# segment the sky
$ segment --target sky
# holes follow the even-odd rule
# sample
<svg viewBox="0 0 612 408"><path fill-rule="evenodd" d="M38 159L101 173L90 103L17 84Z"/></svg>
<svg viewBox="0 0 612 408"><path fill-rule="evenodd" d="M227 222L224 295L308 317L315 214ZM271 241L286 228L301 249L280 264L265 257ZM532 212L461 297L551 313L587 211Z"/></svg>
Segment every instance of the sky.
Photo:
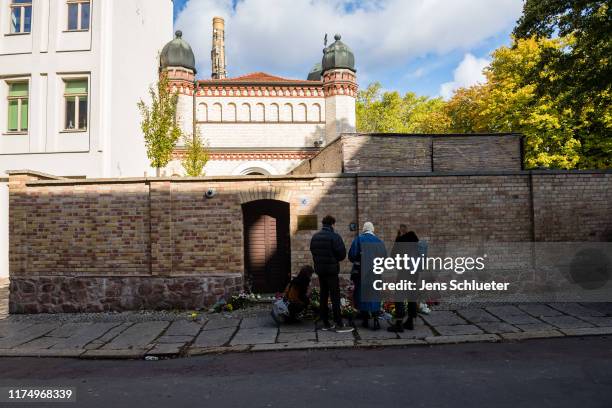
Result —
<svg viewBox="0 0 612 408"><path fill-rule="evenodd" d="M411 91L421 95L449 98L455 89L483 81L482 69L488 64L491 52L500 46L509 44L511 32L522 11L522 0L174 0L175 29L183 30L183 38L190 43L195 53L199 78L210 77L210 56L213 16L225 17L226 24L226 57L229 75L234 76L260 71L288 78L305 79L312 66L321 60L325 33L332 42L335 33L342 34L342 40L354 51L359 85L363 88L375 81L380 82L385 90L396 90L402 93Z"/></svg>

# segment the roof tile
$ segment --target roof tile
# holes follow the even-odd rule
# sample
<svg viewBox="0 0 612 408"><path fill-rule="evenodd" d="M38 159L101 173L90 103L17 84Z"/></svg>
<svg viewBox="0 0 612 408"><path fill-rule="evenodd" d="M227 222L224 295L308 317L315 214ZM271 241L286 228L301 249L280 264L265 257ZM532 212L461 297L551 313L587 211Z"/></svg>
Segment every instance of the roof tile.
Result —
<svg viewBox="0 0 612 408"><path fill-rule="evenodd" d="M243 75L232 78L220 79L210 79L200 80L200 83L214 82L215 83L297 83L310 83L317 84L321 81L312 81L292 79L285 78L273 75L263 72L254 72L247 74Z"/></svg>

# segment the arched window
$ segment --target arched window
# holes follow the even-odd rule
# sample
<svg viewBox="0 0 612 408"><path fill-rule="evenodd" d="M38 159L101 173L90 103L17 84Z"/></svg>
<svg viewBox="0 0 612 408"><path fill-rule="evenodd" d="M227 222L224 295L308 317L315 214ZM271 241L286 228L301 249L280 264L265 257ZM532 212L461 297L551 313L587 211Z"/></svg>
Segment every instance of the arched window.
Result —
<svg viewBox="0 0 612 408"><path fill-rule="evenodd" d="M232 175L276 175L279 173L277 169L268 162L256 161L250 161L242 163L232 170Z"/></svg>
<svg viewBox="0 0 612 408"><path fill-rule="evenodd" d="M250 122L251 120L251 108L250 104L246 103L243 103L240 108L240 111L238 116L238 120L241 122Z"/></svg>
<svg viewBox="0 0 612 408"><path fill-rule="evenodd" d="M279 120L279 105L273 102L270 106L269 116L268 117L268 121L273 122L278 122Z"/></svg>
<svg viewBox="0 0 612 408"><path fill-rule="evenodd" d="M200 103L198 106L197 110L196 115L197 120L200 121L204 122L208 121L208 107L206 103Z"/></svg>
<svg viewBox="0 0 612 408"><path fill-rule="evenodd" d="M306 122L307 116L307 108L305 104L303 103L299 103L301 104L298 104L295 110L294 119L297 122Z"/></svg>
<svg viewBox="0 0 612 408"><path fill-rule="evenodd" d="M217 103L213 104L209 112L209 115L208 120L211 122L219 122L221 121L223 116L222 111L222 106L220 103Z"/></svg>
<svg viewBox="0 0 612 408"><path fill-rule="evenodd" d="M225 116L225 121L234 122L237 120L237 109L235 104L233 103L229 103L227 108L227 112Z"/></svg>
<svg viewBox="0 0 612 408"><path fill-rule="evenodd" d="M265 107L263 103L257 103L255 106L252 117L253 122L264 122L265 120Z"/></svg>
<svg viewBox="0 0 612 408"><path fill-rule="evenodd" d="M321 106L317 103L310 105L310 109L308 115L308 121L311 122L320 122L322 121L321 114Z"/></svg>
<svg viewBox="0 0 612 408"><path fill-rule="evenodd" d="M283 109L281 117L281 121L286 122L292 122L293 120L293 107L290 103L286 103L283 107Z"/></svg>

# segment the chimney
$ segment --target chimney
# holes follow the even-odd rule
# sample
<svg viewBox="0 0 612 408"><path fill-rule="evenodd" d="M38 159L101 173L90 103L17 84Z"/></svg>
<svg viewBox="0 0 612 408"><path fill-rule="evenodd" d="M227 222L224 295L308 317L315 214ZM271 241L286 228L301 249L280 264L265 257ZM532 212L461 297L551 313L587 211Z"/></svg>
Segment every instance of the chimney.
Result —
<svg viewBox="0 0 612 408"><path fill-rule="evenodd" d="M213 17L213 35L211 57L211 65L212 69L211 78L216 79L225 79L227 76L225 54L225 26L224 19L220 17Z"/></svg>

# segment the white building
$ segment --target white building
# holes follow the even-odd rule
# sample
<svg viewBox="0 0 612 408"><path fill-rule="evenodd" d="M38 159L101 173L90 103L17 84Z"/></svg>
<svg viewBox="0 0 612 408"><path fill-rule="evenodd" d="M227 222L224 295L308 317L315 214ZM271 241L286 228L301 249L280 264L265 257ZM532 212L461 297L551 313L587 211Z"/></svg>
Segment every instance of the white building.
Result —
<svg viewBox="0 0 612 408"><path fill-rule="evenodd" d="M5 170L29 169L61 176L84 177L129 177L155 174L146 156L137 103L141 98L148 101L148 87L157 81L160 70L169 74L172 86L179 94L177 119L186 135L198 131L210 146L210 160L205 169L206 175L285 174L305 159L311 158L326 144L343 132L355 132L355 99L357 87L353 52L336 35L336 41L324 49L323 60L309 74L306 80L288 79L260 72L232 78L226 76L224 21L218 17L213 20L212 68L211 79L196 81L195 56L179 31L171 42L173 19L172 0L0 0L0 277L8 275L8 193ZM175 158L165 170L166 175L184 175L180 160L183 151L179 146Z"/></svg>
<svg viewBox="0 0 612 408"><path fill-rule="evenodd" d="M159 53L172 34L173 18L173 0L0 0L0 277L8 275L8 197L5 170L28 169L64 176L115 177L151 174L139 125L138 100L147 97L147 88L157 80Z"/></svg>
<svg viewBox="0 0 612 408"><path fill-rule="evenodd" d="M321 64L317 64L305 80L288 79L261 72L230 78L226 78L224 31L223 19L216 16L213 20L213 45L211 53L212 79L196 80L195 60L191 47L182 37L182 33L177 31L176 38L165 47L161 55L161 69L168 74L172 85L179 94L177 117L184 134L192 134L195 129L208 143L210 151L209 161L204 169L206 175L286 174L302 161L312 157L327 143L333 140L341 133L355 132L355 99L357 91L354 55L337 34L334 43L325 48ZM183 151L179 148L175 158L166 169L166 175L184 175L180 160Z"/></svg>

